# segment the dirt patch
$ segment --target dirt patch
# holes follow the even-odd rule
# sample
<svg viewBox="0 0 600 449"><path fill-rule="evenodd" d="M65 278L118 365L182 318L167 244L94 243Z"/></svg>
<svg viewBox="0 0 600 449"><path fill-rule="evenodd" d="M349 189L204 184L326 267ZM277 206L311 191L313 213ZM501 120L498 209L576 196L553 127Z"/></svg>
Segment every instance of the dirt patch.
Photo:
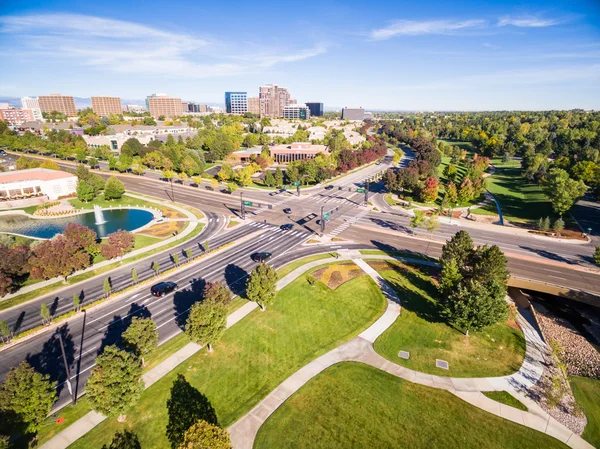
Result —
<svg viewBox="0 0 600 449"><path fill-rule="evenodd" d="M181 232L186 226L186 222L178 221L170 221L156 224L149 227L145 229L138 233L139 234L153 237L162 238L170 237L177 233Z"/></svg>
<svg viewBox="0 0 600 449"><path fill-rule="evenodd" d="M310 275L315 279L323 283L333 290L334 290L346 282L359 276L364 275L364 272L353 263L345 263L343 264L336 264L316 270Z"/></svg>

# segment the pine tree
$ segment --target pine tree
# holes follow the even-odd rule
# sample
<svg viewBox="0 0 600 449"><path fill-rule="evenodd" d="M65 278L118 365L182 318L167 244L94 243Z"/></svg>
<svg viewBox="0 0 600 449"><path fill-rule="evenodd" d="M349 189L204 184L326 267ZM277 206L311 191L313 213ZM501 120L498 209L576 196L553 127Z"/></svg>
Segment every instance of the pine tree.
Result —
<svg viewBox="0 0 600 449"><path fill-rule="evenodd" d="M120 421L124 420L124 414L126 410L137 402L144 388L141 378L142 370L142 363L135 355L123 350L118 349L114 344L106 347L102 353L96 360L96 364L86 385L86 396L95 411L111 417L119 416Z"/></svg>
<svg viewBox="0 0 600 449"><path fill-rule="evenodd" d="M559 217L554 223L552 226L552 229L560 235L563 229L564 231L565 224L562 218Z"/></svg>
<svg viewBox="0 0 600 449"><path fill-rule="evenodd" d="M280 167L277 167L275 173L274 178L275 182L275 186L280 187L283 185L284 179L283 173Z"/></svg>

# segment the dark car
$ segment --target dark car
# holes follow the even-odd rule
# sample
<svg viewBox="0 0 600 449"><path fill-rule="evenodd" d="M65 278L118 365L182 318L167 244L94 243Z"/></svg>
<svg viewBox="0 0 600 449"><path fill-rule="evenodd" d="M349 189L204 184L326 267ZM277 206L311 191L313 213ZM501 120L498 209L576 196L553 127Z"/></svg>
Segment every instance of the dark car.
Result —
<svg viewBox="0 0 600 449"><path fill-rule="evenodd" d="M163 296L168 293L172 291L177 289L177 284L173 282L161 282L151 287L151 291L152 295L157 296Z"/></svg>
<svg viewBox="0 0 600 449"><path fill-rule="evenodd" d="M329 185L325 187L325 190L330 190L334 188L334 187L333 185Z"/></svg>
<svg viewBox="0 0 600 449"><path fill-rule="evenodd" d="M0 155L4 156L8 155L7 154L5 150L1 150L0 148Z"/></svg>
<svg viewBox="0 0 600 449"><path fill-rule="evenodd" d="M283 212L286 214L291 214L292 212L291 208L286 208L282 210L284 211Z"/></svg>
<svg viewBox="0 0 600 449"><path fill-rule="evenodd" d="M288 231L292 229L293 228L293 224L284 224L280 226L280 229L283 231Z"/></svg>
<svg viewBox="0 0 600 449"><path fill-rule="evenodd" d="M266 262L271 258L272 254L273 253L267 252L259 252L251 255L251 259L256 262Z"/></svg>
<svg viewBox="0 0 600 449"><path fill-rule="evenodd" d="M205 186L205 189L210 191L214 191L214 188L211 186L207 186L209 185Z"/></svg>

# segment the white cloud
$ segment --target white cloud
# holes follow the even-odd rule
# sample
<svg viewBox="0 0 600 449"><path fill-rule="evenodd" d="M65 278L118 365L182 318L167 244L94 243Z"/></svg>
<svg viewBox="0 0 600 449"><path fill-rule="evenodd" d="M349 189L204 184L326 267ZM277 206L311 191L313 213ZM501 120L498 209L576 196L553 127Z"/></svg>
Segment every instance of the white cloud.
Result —
<svg viewBox="0 0 600 449"><path fill-rule="evenodd" d="M164 30L132 22L73 14L49 14L24 16L0 16L0 32L15 37L5 41L6 50L17 57L33 55L42 58L52 58L58 60L68 60L76 64L98 67L112 72L168 76L174 78L201 78L238 75L242 73L262 71L279 64L296 62L316 56L326 52L326 47L322 44L309 48L294 50L270 48L246 53L241 57L235 55L239 48L232 49L227 43L208 38L200 38L191 34Z"/></svg>
<svg viewBox="0 0 600 449"><path fill-rule="evenodd" d="M440 34L455 34L459 32L483 27L487 23L483 20L476 19L463 21L441 20L420 21L402 20L396 21L385 27L371 31L370 36L372 40L385 40L397 36L410 36Z"/></svg>
<svg viewBox="0 0 600 449"><path fill-rule="evenodd" d="M500 27L510 25L517 27L529 27L536 28L553 26L563 22L559 19L546 19L536 16L528 15L523 16L514 17L510 16L505 16L500 18L497 25Z"/></svg>

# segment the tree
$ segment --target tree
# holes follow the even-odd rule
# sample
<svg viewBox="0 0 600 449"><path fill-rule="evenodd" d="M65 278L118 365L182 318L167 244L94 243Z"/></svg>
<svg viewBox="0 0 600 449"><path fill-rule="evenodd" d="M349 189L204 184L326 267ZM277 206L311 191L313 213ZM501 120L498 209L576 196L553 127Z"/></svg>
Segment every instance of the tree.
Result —
<svg viewBox="0 0 600 449"><path fill-rule="evenodd" d="M124 185L119 179L112 175L107 181L104 190L104 197L106 200L119 199L121 198L125 191Z"/></svg>
<svg viewBox="0 0 600 449"><path fill-rule="evenodd" d="M179 254L176 253L172 255L173 262L176 267L178 266L180 261Z"/></svg>
<svg viewBox="0 0 600 449"><path fill-rule="evenodd" d="M190 313L186 321L185 332L194 343L207 345L209 352L213 350L212 346L220 339L226 327L226 307L223 303L219 303L212 301L202 301L204 302L194 304L191 308Z"/></svg>
<svg viewBox="0 0 600 449"><path fill-rule="evenodd" d="M420 191L420 196L422 201L428 203L435 201L437 199L439 183L438 179L434 178L427 178L423 186Z"/></svg>
<svg viewBox="0 0 600 449"><path fill-rule="evenodd" d="M166 433L167 437L170 442L173 449L178 448L183 441L186 431L195 424L198 420L202 420L214 425L218 425L218 421L216 413L209 400L199 391L190 384L182 374L178 374L173 383L170 397L167 401L167 407L169 419L167 426Z"/></svg>
<svg viewBox="0 0 600 449"><path fill-rule="evenodd" d="M23 361L16 367L11 368L0 388L0 412L3 417L3 425L12 430L15 434L20 433L27 434L36 433L41 427L56 399L55 383L50 383L48 375L43 375L34 370L27 362Z"/></svg>
<svg viewBox="0 0 600 449"><path fill-rule="evenodd" d="M192 259L193 255L192 248L188 248L185 250L185 254L188 261Z"/></svg>
<svg viewBox="0 0 600 449"><path fill-rule="evenodd" d="M141 362L135 355L120 349L113 344L105 348L101 355L97 357L96 362L86 386L86 395L93 409L98 412L111 417L119 416L121 422L125 419L124 414L128 408L137 402L144 388L141 378L142 366Z"/></svg>
<svg viewBox="0 0 600 449"><path fill-rule="evenodd" d="M208 239L207 239L204 244L204 251L206 252L210 252L210 248Z"/></svg>
<svg viewBox="0 0 600 449"><path fill-rule="evenodd" d="M139 279L139 277L136 269L134 268L132 268L131 272L132 282L134 285L138 283Z"/></svg>
<svg viewBox="0 0 600 449"><path fill-rule="evenodd" d="M432 234L438 229L440 228L440 224L438 220L437 215L431 214L426 224L427 231Z"/></svg>
<svg viewBox="0 0 600 449"><path fill-rule="evenodd" d="M247 283L246 294L249 300L257 302L263 312L265 310L267 305L272 303L275 297L278 276L274 268L264 262L259 264L254 268L249 277Z"/></svg>
<svg viewBox="0 0 600 449"><path fill-rule="evenodd" d="M447 186L446 185L445 197L450 206L452 207L457 203L458 199L458 195L456 185L454 182L449 182Z"/></svg>
<svg viewBox="0 0 600 449"><path fill-rule="evenodd" d="M275 173L274 178L275 182L275 186L280 187L283 185L283 179L284 181L283 173L280 167L277 167Z"/></svg>
<svg viewBox="0 0 600 449"><path fill-rule="evenodd" d="M238 189L238 185L232 182L228 182L230 183L227 183L227 191L232 194Z"/></svg>
<svg viewBox="0 0 600 449"><path fill-rule="evenodd" d="M35 247L33 256L28 260L31 267L31 276L35 279L46 279L61 276L66 280L68 276L77 270L83 269L90 265L90 254L77 246L74 242L67 240L62 234L53 239L44 241Z"/></svg>
<svg viewBox="0 0 600 449"><path fill-rule="evenodd" d="M594 254L594 260L598 266L599 264L600 266L600 247L596 247Z"/></svg>
<svg viewBox="0 0 600 449"><path fill-rule="evenodd" d="M538 227L540 231L545 232L549 230L550 226L550 221L549 217L544 218L542 217L541 217L538 222Z"/></svg>
<svg viewBox="0 0 600 449"><path fill-rule="evenodd" d="M2 341L8 343L10 335L11 335L10 329L6 321L0 321L0 336L2 339Z"/></svg>
<svg viewBox="0 0 600 449"><path fill-rule="evenodd" d="M471 329L476 331L488 326L507 319L507 306L503 295L497 295L495 289L490 287L495 286L495 283L488 285L470 279L467 283L458 283L450 294L446 302L448 310L447 311L450 322L457 327L465 330L466 337Z"/></svg>
<svg viewBox="0 0 600 449"><path fill-rule="evenodd" d="M464 265L473 252L474 246L473 242L469 234L465 231L460 230L443 246L440 259L443 265L451 260L455 261L459 267Z"/></svg>
<svg viewBox="0 0 600 449"><path fill-rule="evenodd" d="M225 305L229 305L231 302L231 292L229 288L221 282L208 282L205 286L203 290L203 301L206 301L224 304Z"/></svg>
<svg viewBox="0 0 600 449"><path fill-rule="evenodd" d="M80 296L76 293L74 293L73 298L73 308L75 311L79 311L81 303Z"/></svg>
<svg viewBox="0 0 600 449"><path fill-rule="evenodd" d="M571 178L565 170L556 168L552 168L544 179L542 186L545 193L549 197L554 211L561 216L569 210L578 199L584 195L587 188L581 180L577 181Z"/></svg>
<svg viewBox="0 0 600 449"><path fill-rule="evenodd" d="M469 201L473 199L475 195L475 189L474 191L473 183L470 178L465 176L462 181L457 193L457 198L460 203L464 203Z"/></svg>
<svg viewBox="0 0 600 449"><path fill-rule="evenodd" d="M157 261L153 261L151 266L152 270L154 270L156 275L158 275L160 272L160 265Z"/></svg>
<svg viewBox="0 0 600 449"><path fill-rule="evenodd" d="M94 199L96 193L94 187L84 180L80 179L77 184L76 193L79 200L84 202L88 202Z"/></svg>
<svg viewBox="0 0 600 449"><path fill-rule="evenodd" d="M48 306L44 301L41 305L40 310L40 315L42 319L43 325L50 324L51 318L50 312Z"/></svg>
<svg viewBox="0 0 600 449"><path fill-rule="evenodd" d="M103 285L103 289L105 296L106 297L110 296L112 289L111 285L110 280L109 278L106 278Z"/></svg>
<svg viewBox="0 0 600 449"><path fill-rule="evenodd" d="M264 183L269 187L273 187L276 185L276 181L274 176L272 172L271 171L267 171L264 178Z"/></svg>
<svg viewBox="0 0 600 449"><path fill-rule="evenodd" d="M186 431L182 444L179 447L179 449L231 449L232 447L228 432L215 425L213 425L203 420L199 420Z"/></svg>
<svg viewBox="0 0 600 449"><path fill-rule="evenodd" d="M453 180L457 174L458 170L455 164L449 163L445 168L443 173L445 178L448 180Z"/></svg>
<svg viewBox="0 0 600 449"><path fill-rule="evenodd" d="M414 210L414 213L413 217L411 217L409 226L414 229L415 229L421 226L425 223L425 212L417 209L418 210Z"/></svg>
<svg viewBox="0 0 600 449"><path fill-rule="evenodd" d="M122 258L126 254L132 251L135 245L135 235L129 231L121 230L116 231L116 232L109 234L107 243L101 244L101 253L105 258L110 259L117 257Z"/></svg>
<svg viewBox="0 0 600 449"><path fill-rule="evenodd" d="M47 159L45 159L39 166L39 168L41 168L53 170L60 171L60 166L54 161Z"/></svg>
<svg viewBox="0 0 600 449"><path fill-rule="evenodd" d="M112 441L109 446L103 445L102 449L141 449L141 445L138 438L136 434L126 429L122 432L117 431L114 436Z"/></svg>
<svg viewBox="0 0 600 449"><path fill-rule="evenodd" d="M150 318L133 317L131 324L122 335L125 347L129 349L141 359L143 367L144 365L145 367L144 356L152 352L158 345L158 332L155 322Z"/></svg>

